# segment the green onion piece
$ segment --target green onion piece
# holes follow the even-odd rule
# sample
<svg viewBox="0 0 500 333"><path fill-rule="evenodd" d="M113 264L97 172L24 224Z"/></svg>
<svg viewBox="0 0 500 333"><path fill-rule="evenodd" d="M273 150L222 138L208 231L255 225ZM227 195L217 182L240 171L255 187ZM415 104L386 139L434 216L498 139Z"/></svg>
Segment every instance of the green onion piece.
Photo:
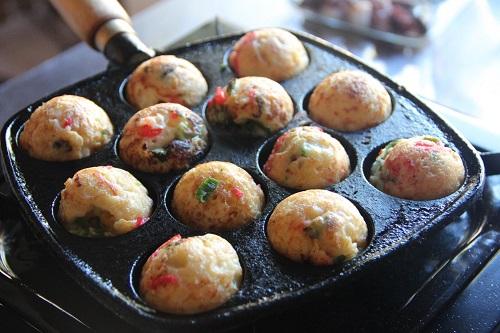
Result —
<svg viewBox="0 0 500 333"><path fill-rule="evenodd" d="M311 144L304 142L301 148L301 156L306 157L308 156L313 149Z"/></svg>
<svg viewBox="0 0 500 333"><path fill-rule="evenodd" d="M429 141L437 143L439 143L442 141L438 138L433 136L424 136L423 139Z"/></svg>
<svg viewBox="0 0 500 333"><path fill-rule="evenodd" d="M303 229L306 234L311 238L314 239L318 239L321 235L322 231L325 229L325 225L322 220L318 219L319 220L313 220L308 226Z"/></svg>
<svg viewBox="0 0 500 333"><path fill-rule="evenodd" d="M219 184L219 181L213 178L209 177L210 178L205 179L201 185L200 185L196 191L196 197L199 202L204 203L208 200L208 198L216 189Z"/></svg>

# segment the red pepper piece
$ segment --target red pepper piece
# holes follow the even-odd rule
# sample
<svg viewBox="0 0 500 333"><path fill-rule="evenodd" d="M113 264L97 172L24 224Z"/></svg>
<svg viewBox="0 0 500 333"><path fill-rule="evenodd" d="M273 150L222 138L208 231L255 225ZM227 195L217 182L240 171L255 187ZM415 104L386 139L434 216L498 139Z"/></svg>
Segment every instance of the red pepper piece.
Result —
<svg viewBox="0 0 500 333"><path fill-rule="evenodd" d="M217 105L223 105L225 102L227 98L226 93L224 89L220 87L217 87L215 91L214 97L212 99L213 103Z"/></svg>
<svg viewBox="0 0 500 333"><path fill-rule="evenodd" d="M72 125L73 123L73 119L70 117L66 117L68 118L65 118L63 125L64 128Z"/></svg>
<svg viewBox="0 0 500 333"><path fill-rule="evenodd" d="M163 274L152 278L150 284L151 289L155 289L159 287L164 286L169 284L173 284L178 282L178 278L175 275L171 274Z"/></svg>
<svg viewBox="0 0 500 333"><path fill-rule="evenodd" d="M255 103L255 100L256 94L254 89L252 89L248 91L247 95L249 98L249 103Z"/></svg>
<svg viewBox="0 0 500 333"><path fill-rule="evenodd" d="M422 141L418 141L415 143L415 147L421 148L422 150L427 151L435 151L443 149L441 148L443 147L438 144L427 140L420 140Z"/></svg>
<svg viewBox="0 0 500 333"><path fill-rule="evenodd" d="M253 41L256 37L256 33L253 31L246 33L243 38L242 41L243 44L247 44Z"/></svg>
<svg viewBox="0 0 500 333"><path fill-rule="evenodd" d="M155 252L150 256L155 257L158 255L159 251L166 247L167 247L172 243L174 242L182 239L181 235L177 234L176 234L164 243L157 249L156 248Z"/></svg>
<svg viewBox="0 0 500 333"><path fill-rule="evenodd" d="M138 132L140 136L150 138L155 137L161 133L163 129L159 128L154 128L150 125L146 124L147 125L143 125L138 128Z"/></svg>
<svg viewBox="0 0 500 333"><path fill-rule="evenodd" d="M237 197L239 199L243 198L244 192L237 187L232 187L231 189L231 193Z"/></svg>
<svg viewBox="0 0 500 333"><path fill-rule="evenodd" d="M141 216L137 217L135 225L136 227L137 228L141 226L149 220L149 218L148 217L144 217Z"/></svg>

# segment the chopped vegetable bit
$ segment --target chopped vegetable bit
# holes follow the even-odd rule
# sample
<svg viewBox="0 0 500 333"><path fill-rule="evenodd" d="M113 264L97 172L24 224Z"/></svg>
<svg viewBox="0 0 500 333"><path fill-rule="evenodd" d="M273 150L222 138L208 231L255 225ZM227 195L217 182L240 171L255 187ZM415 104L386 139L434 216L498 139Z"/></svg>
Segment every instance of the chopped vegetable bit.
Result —
<svg viewBox="0 0 500 333"><path fill-rule="evenodd" d="M239 199L243 198L244 192L237 187L232 187L231 189L231 193L237 197Z"/></svg>
<svg viewBox="0 0 500 333"><path fill-rule="evenodd" d="M181 117L177 112L173 111L169 113L169 119L175 122L176 121L180 120L181 118Z"/></svg>
<svg viewBox="0 0 500 333"><path fill-rule="evenodd" d="M314 149L310 143L304 142L301 148L301 156L303 157L307 157Z"/></svg>
<svg viewBox="0 0 500 333"><path fill-rule="evenodd" d="M441 140L439 138L432 136L424 136L423 138L424 140L431 141L437 143L441 143Z"/></svg>
<svg viewBox="0 0 500 333"><path fill-rule="evenodd" d="M320 238L322 231L326 228L325 223L320 219L315 219L307 226L303 229L306 234L312 239L316 239Z"/></svg>
<svg viewBox="0 0 500 333"><path fill-rule="evenodd" d="M79 217L74 220L73 223L68 225L68 231L74 234L85 237L102 236L107 235L102 225L99 217L94 216L92 217Z"/></svg>
<svg viewBox="0 0 500 333"><path fill-rule="evenodd" d="M135 224L136 228L140 227L141 226L149 220L149 217L144 217L140 216L136 218L136 220Z"/></svg>
<svg viewBox="0 0 500 333"><path fill-rule="evenodd" d="M154 158L158 159L159 161L164 162L167 160L168 154L169 153L167 149L165 148L160 148L162 147L158 148L151 149L151 153L153 154Z"/></svg>
<svg viewBox="0 0 500 333"><path fill-rule="evenodd" d="M177 234L173 236L163 244L162 243L162 247L163 247L167 246L174 242L181 240L182 238L180 234Z"/></svg>
<svg viewBox="0 0 500 333"><path fill-rule="evenodd" d="M151 279L150 287L153 289L170 284L178 283L178 279L175 275L171 274L162 274Z"/></svg>
<svg viewBox="0 0 500 333"><path fill-rule="evenodd" d="M143 137L152 138L158 136L162 131L162 129L160 128L154 128L150 125L148 124L146 124L139 127L138 130L139 135Z"/></svg>
<svg viewBox="0 0 500 333"><path fill-rule="evenodd" d="M65 118L63 125L64 128L72 125L73 123L73 119L70 117L66 117L68 118Z"/></svg>
<svg viewBox="0 0 500 333"><path fill-rule="evenodd" d="M211 101L212 102L217 105L222 105L225 103L226 97L227 99L226 93L223 88L219 87L217 87L215 91L215 93Z"/></svg>
<svg viewBox="0 0 500 333"><path fill-rule="evenodd" d="M213 178L209 177L209 178L205 179L201 185L200 185L196 191L196 197L199 202L204 203L208 200L209 196L215 191L218 186L220 182L217 180Z"/></svg>
<svg viewBox="0 0 500 333"><path fill-rule="evenodd" d="M183 140L190 138L192 138L193 135L192 130L189 125L187 121L184 121L180 122L177 128L176 134L176 138Z"/></svg>

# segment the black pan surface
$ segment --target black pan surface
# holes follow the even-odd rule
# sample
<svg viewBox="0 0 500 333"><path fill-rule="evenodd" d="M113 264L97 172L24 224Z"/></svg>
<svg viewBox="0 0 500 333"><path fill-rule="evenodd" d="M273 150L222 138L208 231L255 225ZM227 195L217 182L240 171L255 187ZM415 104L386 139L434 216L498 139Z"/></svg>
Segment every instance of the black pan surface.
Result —
<svg viewBox="0 0 500 333"><path fill-rule="evenodd" d="M340 69L357 68L368 72L381 81L392 96L393 112L389 120L371 129L352 133L324 130L340 140L350 155L353 171L347 179L327 189L347 197L358 206L369 224L370 242L366 250L351 261L324 268L293 263L276 254L267 242L265 224L275 205L293 192L276 184L265 176L261 167L279 134L267 139L251 139L234 134L230 137L209 126L211 145L209 152L200 162L215 160L230 161L246 169L262 187L266 195L266 204L261 218L241 229L216 233L228 240L238 252L244 271L244 279L240 291L222 307L203 314L182 316L163 314L149 308L137 294L138 274L144 262L156 247L175 234L189 236L203 233L177 221L169 209L172 190L183 172L155 175L139 172L124 164L118 156L116 147L123 125L137 111L123 98L123 88L132 68L114 68L55 93L23 109L8 121L2 131L2 166L15 195L20 202L29 225L55 252L73 277L106 306L139 329L153 331L195 330L201 328L225 328L243 323L273 310L332 293L353 279L369 276L374 267L407 246L417 244L427 234L443 227L481 197L484 180L484 167L475 149L418 99L386 77L365 65L348 53L310 35L295 33L309 51L310 63L304 72L282 84L294 101L296 109L294 118L287 128L314 123L308 116L305 107L309 92L327 75ZM64 181L80 169L98 165L111 165L128 170L146 186L155 202L155 210L149 222L126 235L104 239L88 239L69 234L56 220L57 205ZM466 167L466 179L458 192L437 200L417 201L399 199L380 192L367 181L367 173L379 149L390 140L424 134L437 136L460 153ZM115 127L116 133L113 139L104 149L85 159L69 162L46 162L31 158L18 146L17 138L31 112L48 99L61 94L75 94L91 99L107 111ZM190 45L169 52L193 62L203 73L209 85L208 101L216 86L224 86L234 76L224 57L241 34L213 39ZM204 116L205 103L192 110Z"/></svg>

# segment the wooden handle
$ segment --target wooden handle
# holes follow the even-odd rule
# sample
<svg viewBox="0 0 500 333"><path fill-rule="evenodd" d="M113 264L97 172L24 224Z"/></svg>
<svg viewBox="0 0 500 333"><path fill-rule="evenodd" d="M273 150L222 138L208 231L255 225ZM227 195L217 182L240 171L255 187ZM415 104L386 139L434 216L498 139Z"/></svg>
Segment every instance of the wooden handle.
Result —
<svg viewBox="0 0 500 333"><path fill-rule="evenodd" d="M107 25L105 33L99 33L106 35L105 39L109 39L115 34L123 32L134 32L130 24L130 18L122 6L115 0L50 0L53 5L72 29L81 39L85 41L91 46L102 50L100 46L96 44L96 36L101 28ZM106 44L107 40L101 43ZM112 24L106 24L112 21Z"/></svg>

